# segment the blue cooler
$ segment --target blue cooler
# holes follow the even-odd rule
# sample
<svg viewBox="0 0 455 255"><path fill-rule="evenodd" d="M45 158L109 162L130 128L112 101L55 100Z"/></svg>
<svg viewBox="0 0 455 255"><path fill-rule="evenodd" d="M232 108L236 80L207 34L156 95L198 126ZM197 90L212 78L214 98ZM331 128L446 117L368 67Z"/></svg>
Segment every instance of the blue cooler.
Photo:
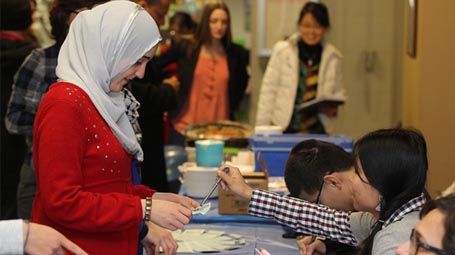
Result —
<svg viewBox="0 0 455 255"><path fill-rule="evenodd" d="M264 135L254 134L249 139L249 149L255 153L255 171L261 171L260 165L258 162L258 153L260 152L269 171L269 176L283 176L285 167L286 161L291 150L296 144L304 140L316 139L332 143L338 145L351 154L353 143L353 139L342 135L336 135L332 136L315 134L282 134Z"/></svg>

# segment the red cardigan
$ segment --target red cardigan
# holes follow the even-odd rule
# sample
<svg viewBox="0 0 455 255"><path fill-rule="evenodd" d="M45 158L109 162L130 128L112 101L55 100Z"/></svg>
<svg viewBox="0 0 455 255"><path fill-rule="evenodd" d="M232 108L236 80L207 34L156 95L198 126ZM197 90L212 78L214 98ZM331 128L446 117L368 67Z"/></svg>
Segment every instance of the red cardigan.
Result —
<svg viewBox="0 0 455 255"><path fill-rule="evenodd" d="M52 85L40 104L35 120L33 140L33 156L37 179L37 189L32 212L32 221L53 227L91 254L137 254L139 227L142 217L142 209L140 199L146 196L152 196L155 191L144 186L133 186L131 178L131 165L132 157L125 151L83 90L72 84L60 82Z"/></svg>

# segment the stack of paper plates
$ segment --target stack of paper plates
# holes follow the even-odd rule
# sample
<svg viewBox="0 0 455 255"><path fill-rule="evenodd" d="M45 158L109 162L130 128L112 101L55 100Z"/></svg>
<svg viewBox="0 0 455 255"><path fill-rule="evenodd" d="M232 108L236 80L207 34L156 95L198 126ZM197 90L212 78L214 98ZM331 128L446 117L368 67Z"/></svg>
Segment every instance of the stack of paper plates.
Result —
<svg viewBox="0 0 455 255"><path fill-rule="evenodd" d="M240 235L234 234L226 234L221 231L213 231L201 229L189 229L187 230L179 230L172 232L173 238L177 241L179 245L177 253L200 253L221 252L221 251L237 249L245 245L245 241Z"/></svg>

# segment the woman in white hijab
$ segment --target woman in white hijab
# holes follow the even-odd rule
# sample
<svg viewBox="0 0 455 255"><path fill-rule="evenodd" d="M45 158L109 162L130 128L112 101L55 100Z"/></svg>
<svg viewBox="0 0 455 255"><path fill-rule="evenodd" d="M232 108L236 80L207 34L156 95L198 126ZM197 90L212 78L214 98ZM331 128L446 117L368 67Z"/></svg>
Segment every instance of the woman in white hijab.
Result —
<svg viewBox="0 0 455 255"><path fill-rule="evenodd" d="M199 205L195 200L173 194L159 193L141 185L132 185L132 159L142 160L142 151L133 130L125 105L123 88L131 79L143 77L146 64L154 54L156 46L161 39L157 26L150 15L141 7L129 1L112 1L80 13L72 23L67 37L60 50L56 71L59 81L51 86L41 103L35 120L33 148L37 179L37 191L32 213L32 221L54 227L90 254L136 254L140 240L149 254L158 254L161 247L166 254L175 254L177 246L171 235L159 226L172 230L181 228L191 220L191 210Z"/></svg>

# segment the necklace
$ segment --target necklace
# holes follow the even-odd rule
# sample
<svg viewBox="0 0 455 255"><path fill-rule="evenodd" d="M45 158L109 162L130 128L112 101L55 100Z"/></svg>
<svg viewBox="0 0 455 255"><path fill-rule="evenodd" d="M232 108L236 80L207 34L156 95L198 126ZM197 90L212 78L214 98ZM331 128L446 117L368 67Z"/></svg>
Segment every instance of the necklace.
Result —
<svg viewBox="0 0 455 255"><path fill-rule="evenodd" d="M311 46L306 44L302 41L298 41L299 55L301 61L302 61L310 67L312 67L317 62L320 57L322 52L322 48L320 44L319 45Z"/></svg>
<svg viewBox="0 0 455 255"><path fill-rule="evenodd" d="M309 58L307 62L308 66L312 67L311 66L313 65L313 61L312 58Z"/></svg>

